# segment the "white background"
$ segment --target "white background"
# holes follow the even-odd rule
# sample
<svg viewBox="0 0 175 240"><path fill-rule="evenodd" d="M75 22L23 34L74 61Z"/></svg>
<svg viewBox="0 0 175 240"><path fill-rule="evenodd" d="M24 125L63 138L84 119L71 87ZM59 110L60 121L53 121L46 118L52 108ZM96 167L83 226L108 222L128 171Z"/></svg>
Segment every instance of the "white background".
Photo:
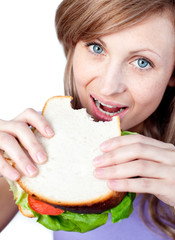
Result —
<svg viewBox="0 0 175 240"><path fill-rule="evenodd" d="M39 111L41 110L46 100L51 96L64 94L63 87L63 79L65 64L66 62L62 48L57 39L54 22L55 12L61 0L0 0L0 118L7 120L13 118L20 113L26 108L31 107ZM27 218L18 213L16 217L11 222L0 235L0 240L7 240L11 239L26 240L37 239L48 240L52 239L52 231L48 230L39 224L35 222L36 220Z"/></svg>
<svg viewBox="0 0 175 240"><path fill-rule="evenodd" d="M26 108L31 107L38 111L42 110L43 105L48 98L55 95L63 95L63 79L65 64L66 61L63 52L62 47L58 41L56 34L54 20L57 7L62 0L0 0L0 119L9 119L13 118L20 113Z"/></svg>

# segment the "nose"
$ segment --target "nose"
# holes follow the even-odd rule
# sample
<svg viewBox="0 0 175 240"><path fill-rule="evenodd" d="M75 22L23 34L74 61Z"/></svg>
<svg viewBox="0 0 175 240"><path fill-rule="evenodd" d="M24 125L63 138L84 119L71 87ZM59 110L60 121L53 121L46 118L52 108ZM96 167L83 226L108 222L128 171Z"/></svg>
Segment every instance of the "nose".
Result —
<svg viewBox="0 0 175 240"><path fill-rule="evenodd" d="M100 86L101 94L103 94L105 96L109 96L122 93L126 91L127 88L125 79L126 77L126 75L122 65L118 64L114 62L115 63L112 63L106 64L101 72L100 77Z"/></svg>

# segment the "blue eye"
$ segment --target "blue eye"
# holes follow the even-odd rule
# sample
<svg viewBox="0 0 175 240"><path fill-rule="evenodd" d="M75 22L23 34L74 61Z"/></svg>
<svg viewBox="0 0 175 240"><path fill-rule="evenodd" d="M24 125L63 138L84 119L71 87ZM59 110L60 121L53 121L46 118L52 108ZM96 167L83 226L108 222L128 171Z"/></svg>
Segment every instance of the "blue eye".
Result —
<svg viewBox="0 0 175 240"><path fill-rule="evenodd" d="M147 60L143 58L140 58L136 60L132 63L137 67L139 67L141 69L150 69L152 66L152 64Z"/></svg>
<svg viewBox="0 0 175 240"><path fill-rule="evenodd" d="M103 48L100 44L93 42L92 43L88 43L87 45L91 51L93 53L101 55L99 54L105 54Z"/></svg>
<svg viewBox="0 0 175 240"><path fill-rule="evenodd" d="M96 44L92 45L92 46L94 53L101 54L103 52L103 48L99 45Z"/></svg>
<svg viewBox="0 0 175 240"><path fill-rule="evenodd" d="M143 59L138 59L138 66L142 68L146 68L149 64L149 62L147 60Z"/></svg>

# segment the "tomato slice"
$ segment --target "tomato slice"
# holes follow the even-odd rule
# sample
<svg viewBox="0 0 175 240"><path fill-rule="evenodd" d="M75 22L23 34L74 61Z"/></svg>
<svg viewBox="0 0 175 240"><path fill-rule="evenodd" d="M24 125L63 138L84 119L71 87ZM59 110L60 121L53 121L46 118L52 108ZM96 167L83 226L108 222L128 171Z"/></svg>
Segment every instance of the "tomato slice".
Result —
<svg viewBox="0 0 175 240"><path fill-rule="evenodd" d="M30 207L35 211L41 214L48 215L59 215L63 213L64 211L64 210L57 208L56 209L53 205L52 207L51 205L35 199L29 195L28 196L28 202Z"/></svg>

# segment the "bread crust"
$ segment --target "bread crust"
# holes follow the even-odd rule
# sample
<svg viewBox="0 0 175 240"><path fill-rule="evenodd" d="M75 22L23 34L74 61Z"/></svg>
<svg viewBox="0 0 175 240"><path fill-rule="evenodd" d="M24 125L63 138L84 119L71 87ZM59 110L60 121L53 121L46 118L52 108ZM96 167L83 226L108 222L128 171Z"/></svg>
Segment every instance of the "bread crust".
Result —
<svg viewBox="0 0 175 240"><path fill-rule="evenodd" d="M27 217L32 218L34 217L33 213L32 213L28 210L24 209L19 205L17 205L19 210L23 215Z"/></svg>
<svg viewBox="0 0 175 240"><path fill-rule="evenodd" d="M47 105L50 100L57 98L69 98L71 103L72 99L73 101L73 97L69 96L54 96L50 98L49 98L44 105L43 109L42 110L42 114L43 116Z"/></svg>
<svg viewBox="0 0 175 240"><path fill-rule="evenodd" d="M127 194L124 192L119 192L111 191L109 194L99 198L97 198L93 200L85 202L76 202L76 203L69 201L71 202L59 202L48 199L43 196L38 195L34 194L31 192L23 185L18 181L22 189L31 196L36 199L47 203L57 208L58 208L72 212L78 213L95 214L101 213L112 208L113 208L119 204L125 196ZM70 198L71 200L71 195Z"/></svg>
<svg viewBox="0 0 175 240"><path fill-rule="evenodd" d="M90 203L90 202L84 205L68 206L64 206L52 205L55 207L61 208L61 209L76 213L85 214L99 214L115 207L120 203L126 194L127 193L120 192L122 193L116 192L115 193L111 198L110 198L106 200L97 202L98 203Z"/></svg>

